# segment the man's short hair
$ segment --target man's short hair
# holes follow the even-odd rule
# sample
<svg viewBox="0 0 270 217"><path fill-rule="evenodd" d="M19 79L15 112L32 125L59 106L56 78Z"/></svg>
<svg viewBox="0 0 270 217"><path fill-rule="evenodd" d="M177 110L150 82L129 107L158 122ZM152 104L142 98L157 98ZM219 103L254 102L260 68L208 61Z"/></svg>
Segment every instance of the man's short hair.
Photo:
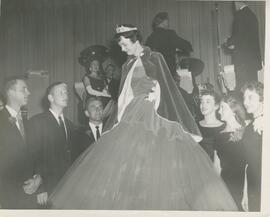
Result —
<svg viewBox="0 0 270 217"><path fill-rule="evenodd" d="M244 93L248 88L248 90L256 92L259 96L260 97L260 101L263 102L264 100L263 91L264 93L264 85L260 82L256 81L253 81L245 83L243 87L242 86L241 91L244 95Z"/></svg>
<svg viewBox="0 0 270 217"><path fill-rule="evenodd" d="M170 19L168 17L168 13L166 12L160 12L156 14L152 22L152 26L153 30L155 30L157 26L165 20L166 20Z"/></svg>
<svg viewBox="0 0 270 217"><path fill-rule="evenodd" d="M84 110L88 110L87 109L91 102L92 103L94 101L100 101L102 104L103 105L101 97L96 96L93 96L89 97L86 101L84 106Z"/></svg>
<svg viewBox="0 0 270 217"><path fill-rule="evenodd" d="M4 101L6 102L7 100L7 94L10 89L14 87L15 83L16 85L18 80L23 80L24 82L27 78L27 76L23 75L12 75L14 76L10 76L6 78L5 79L3 90L2 92Z"/></svg>
<svg viewBox="0 0 270 217"><path fill-rule="evenodd" d="M61 81L58 81L53 83L47 88L46 93L46 97L47 97L51 94L52 94L53 91L55 87L61 84L65 84L66 86L66 83Z"/></svg>
<svg viewBox="0 0 270 217"><path fill-rule="evenodd" d="M66 84L66 83L61 81L57 81L55 82L50 85L49 86L46 90L45 94L42 100L42 106L45 110L46 109L50 108L50 102L48 98L49 95L52 94L53 91L55 87L61 84Z"/></svg>

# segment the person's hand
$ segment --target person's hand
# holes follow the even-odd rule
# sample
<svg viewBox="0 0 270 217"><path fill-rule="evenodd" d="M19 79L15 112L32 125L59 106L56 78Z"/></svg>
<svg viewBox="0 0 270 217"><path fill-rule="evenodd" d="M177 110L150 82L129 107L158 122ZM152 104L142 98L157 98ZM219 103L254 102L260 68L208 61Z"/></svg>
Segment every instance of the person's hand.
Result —
<svg viewBox="0 0 270 217"><path fill-rule="evenodd" d="M110 97L110 94L109 94L107 89L106 88L102 91L103 95L104 96Z"/></svg>
<svg viewBox="0 0 270 217"><path fill-rule="evenodd" d="M259 116L261 117L256 118L253 123L253 127L254 131L258 133L260 135L262 135L263 129L263 116Z"/></svg>
<svg viewBox="0 0 270 217"><path fill-rule="evenodd" d="M41 179L40 175L36 175L34 176L33 177L33 178L26 180L24 183L23 189L25 193L30 195L36 192L36 191L41 184L42 183L42 179Z"/></svg>
<svg viewBox="0 0 270 217"><path fill-rule="evenodd" d="M48 193L46 192L44 192L37 195L37 203L40 205L46 205L48 201Z"/></svg>

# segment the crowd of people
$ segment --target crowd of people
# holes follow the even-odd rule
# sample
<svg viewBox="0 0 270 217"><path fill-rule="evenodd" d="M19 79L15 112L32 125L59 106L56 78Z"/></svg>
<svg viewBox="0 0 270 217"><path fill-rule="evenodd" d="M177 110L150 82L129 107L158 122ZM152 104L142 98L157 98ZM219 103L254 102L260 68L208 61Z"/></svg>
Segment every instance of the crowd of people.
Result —
<svg viewBox="0 0 270 217"><path fill-rule="evenodd" d="M261 187L261 170L263 119L263 85L255 80L248 81L239 89L220 96L209 83L202 85L197 94L200 103L192 100L193 95L184 91L179 85L176 74L175 51L179 48L187 57L192 50L191 44L177 35L173 30L168 29L168 14L163 12L156 15L153 21L153 32L145 42L149 47L143 45L140 31L136 26L128 24L119 25L116 29L115 40L128 57L122 67L121 76L115 65L110 62L105 64L105 51L103 46L91 46L80 53L79 63L86 68L86 73L82 80L85 88L85 94L81 99L81 108L82 126L75 126L63 113L68 104L68 88L65 82L53 82L47 89L45 95L47 109L43 112L23 121L20 108L26 106L30 94L24 77L20 76L11 77L6 80L0 100L0 207L6 209L111 209L174 210L237 211L260 211Z"/></svg>

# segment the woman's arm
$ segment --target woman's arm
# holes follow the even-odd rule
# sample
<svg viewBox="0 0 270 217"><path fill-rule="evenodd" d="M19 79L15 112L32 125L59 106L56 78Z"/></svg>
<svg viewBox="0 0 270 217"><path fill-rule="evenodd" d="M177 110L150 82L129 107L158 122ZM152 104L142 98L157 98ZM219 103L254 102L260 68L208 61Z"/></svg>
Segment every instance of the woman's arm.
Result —
<svg viewBox="0 0 270 217"><path fill-rule="evenodd" d="M100 91L94 90L91 85L90 80L86 75L83 79L84 87L85 85L86 90L89 94L99 96L110 97L110 95L109 95L107 90L105 88L102 92Z"/></svg>

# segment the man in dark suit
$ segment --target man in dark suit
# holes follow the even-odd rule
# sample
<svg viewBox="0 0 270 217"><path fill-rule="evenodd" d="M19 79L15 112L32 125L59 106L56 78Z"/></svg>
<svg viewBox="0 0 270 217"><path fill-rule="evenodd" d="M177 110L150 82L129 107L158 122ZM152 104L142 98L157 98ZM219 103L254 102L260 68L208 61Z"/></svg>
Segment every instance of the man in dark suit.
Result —
<svg viewBox="0 0 270 217"><path fill-rule="evenodd" d="M29 93L27 86L23 77L14 77L6 81L4 88L4 96L6 104L4 108L0 112L0 204L2 208L9 209L16 209L35 208L35 198L33 194L36 190L40 182L40 178L35 177L31 178L33 174L32 171L32 163L29 156L28 147L26 141L26 133L22 119L20 109L27 104Z"/></svg>
<svg viewBox="0 0 270 217"><path fill-rule="evenodd" d="M38 203L43 207L49 207L50 205L48 197L56 186L71 164L71 141L73 136L74 128L72 123L68 119L64 117L63 112L64 108L67 107L68 101L67 85L62 82L57 82L49 86L46 94L50 108L45 112L32 117L29 121L28 130L29 128L29 144L31 148L34 161L34 166L35 172L41 176L42 180L42 184L39 189L37 197Z"/></svg>
<svg viewBox="0 0 270 217"><path fill-rule="evenodd" d="M254 13L251 11L246 3L242 1L235 1L234 4L236 11L234 17L232 28L232 35L227 41L225 45L233 51L233 61L235 68L236 86L237 91L247 82L254 81L258 80L257 72L262 68L259 40L258 23L257 19Z"/></svg>
<svg viewBox="0 0 270 217"><path fill-rule="evenodd" d="M85 114L88 118L89 120L87 125L80 128L77 133L76 139L76 143L73 143L72 152L72 157L74 161L84 150L86 150L93 143L98 140L102 133L103 127L103 106L101 98L93 96L93 97L88 98L85 105Z"/></svg>
<svg viewBox="0 0 270 217"><path fill-rule="evenodd" d="M175 57L177 49L182 51L182 52L185 56L189 56L190 52L192 52L193 51L192 46L189 42L185 40L178 36L174 30L168 29L169 27L169 22L168 13L166 12L160 12L154 17L152 25L153 31L146 41L146 45L149 46L152 50L160 52L163 56L169 68L172 75L174 76L176 73L176 61Z"/></svg>

